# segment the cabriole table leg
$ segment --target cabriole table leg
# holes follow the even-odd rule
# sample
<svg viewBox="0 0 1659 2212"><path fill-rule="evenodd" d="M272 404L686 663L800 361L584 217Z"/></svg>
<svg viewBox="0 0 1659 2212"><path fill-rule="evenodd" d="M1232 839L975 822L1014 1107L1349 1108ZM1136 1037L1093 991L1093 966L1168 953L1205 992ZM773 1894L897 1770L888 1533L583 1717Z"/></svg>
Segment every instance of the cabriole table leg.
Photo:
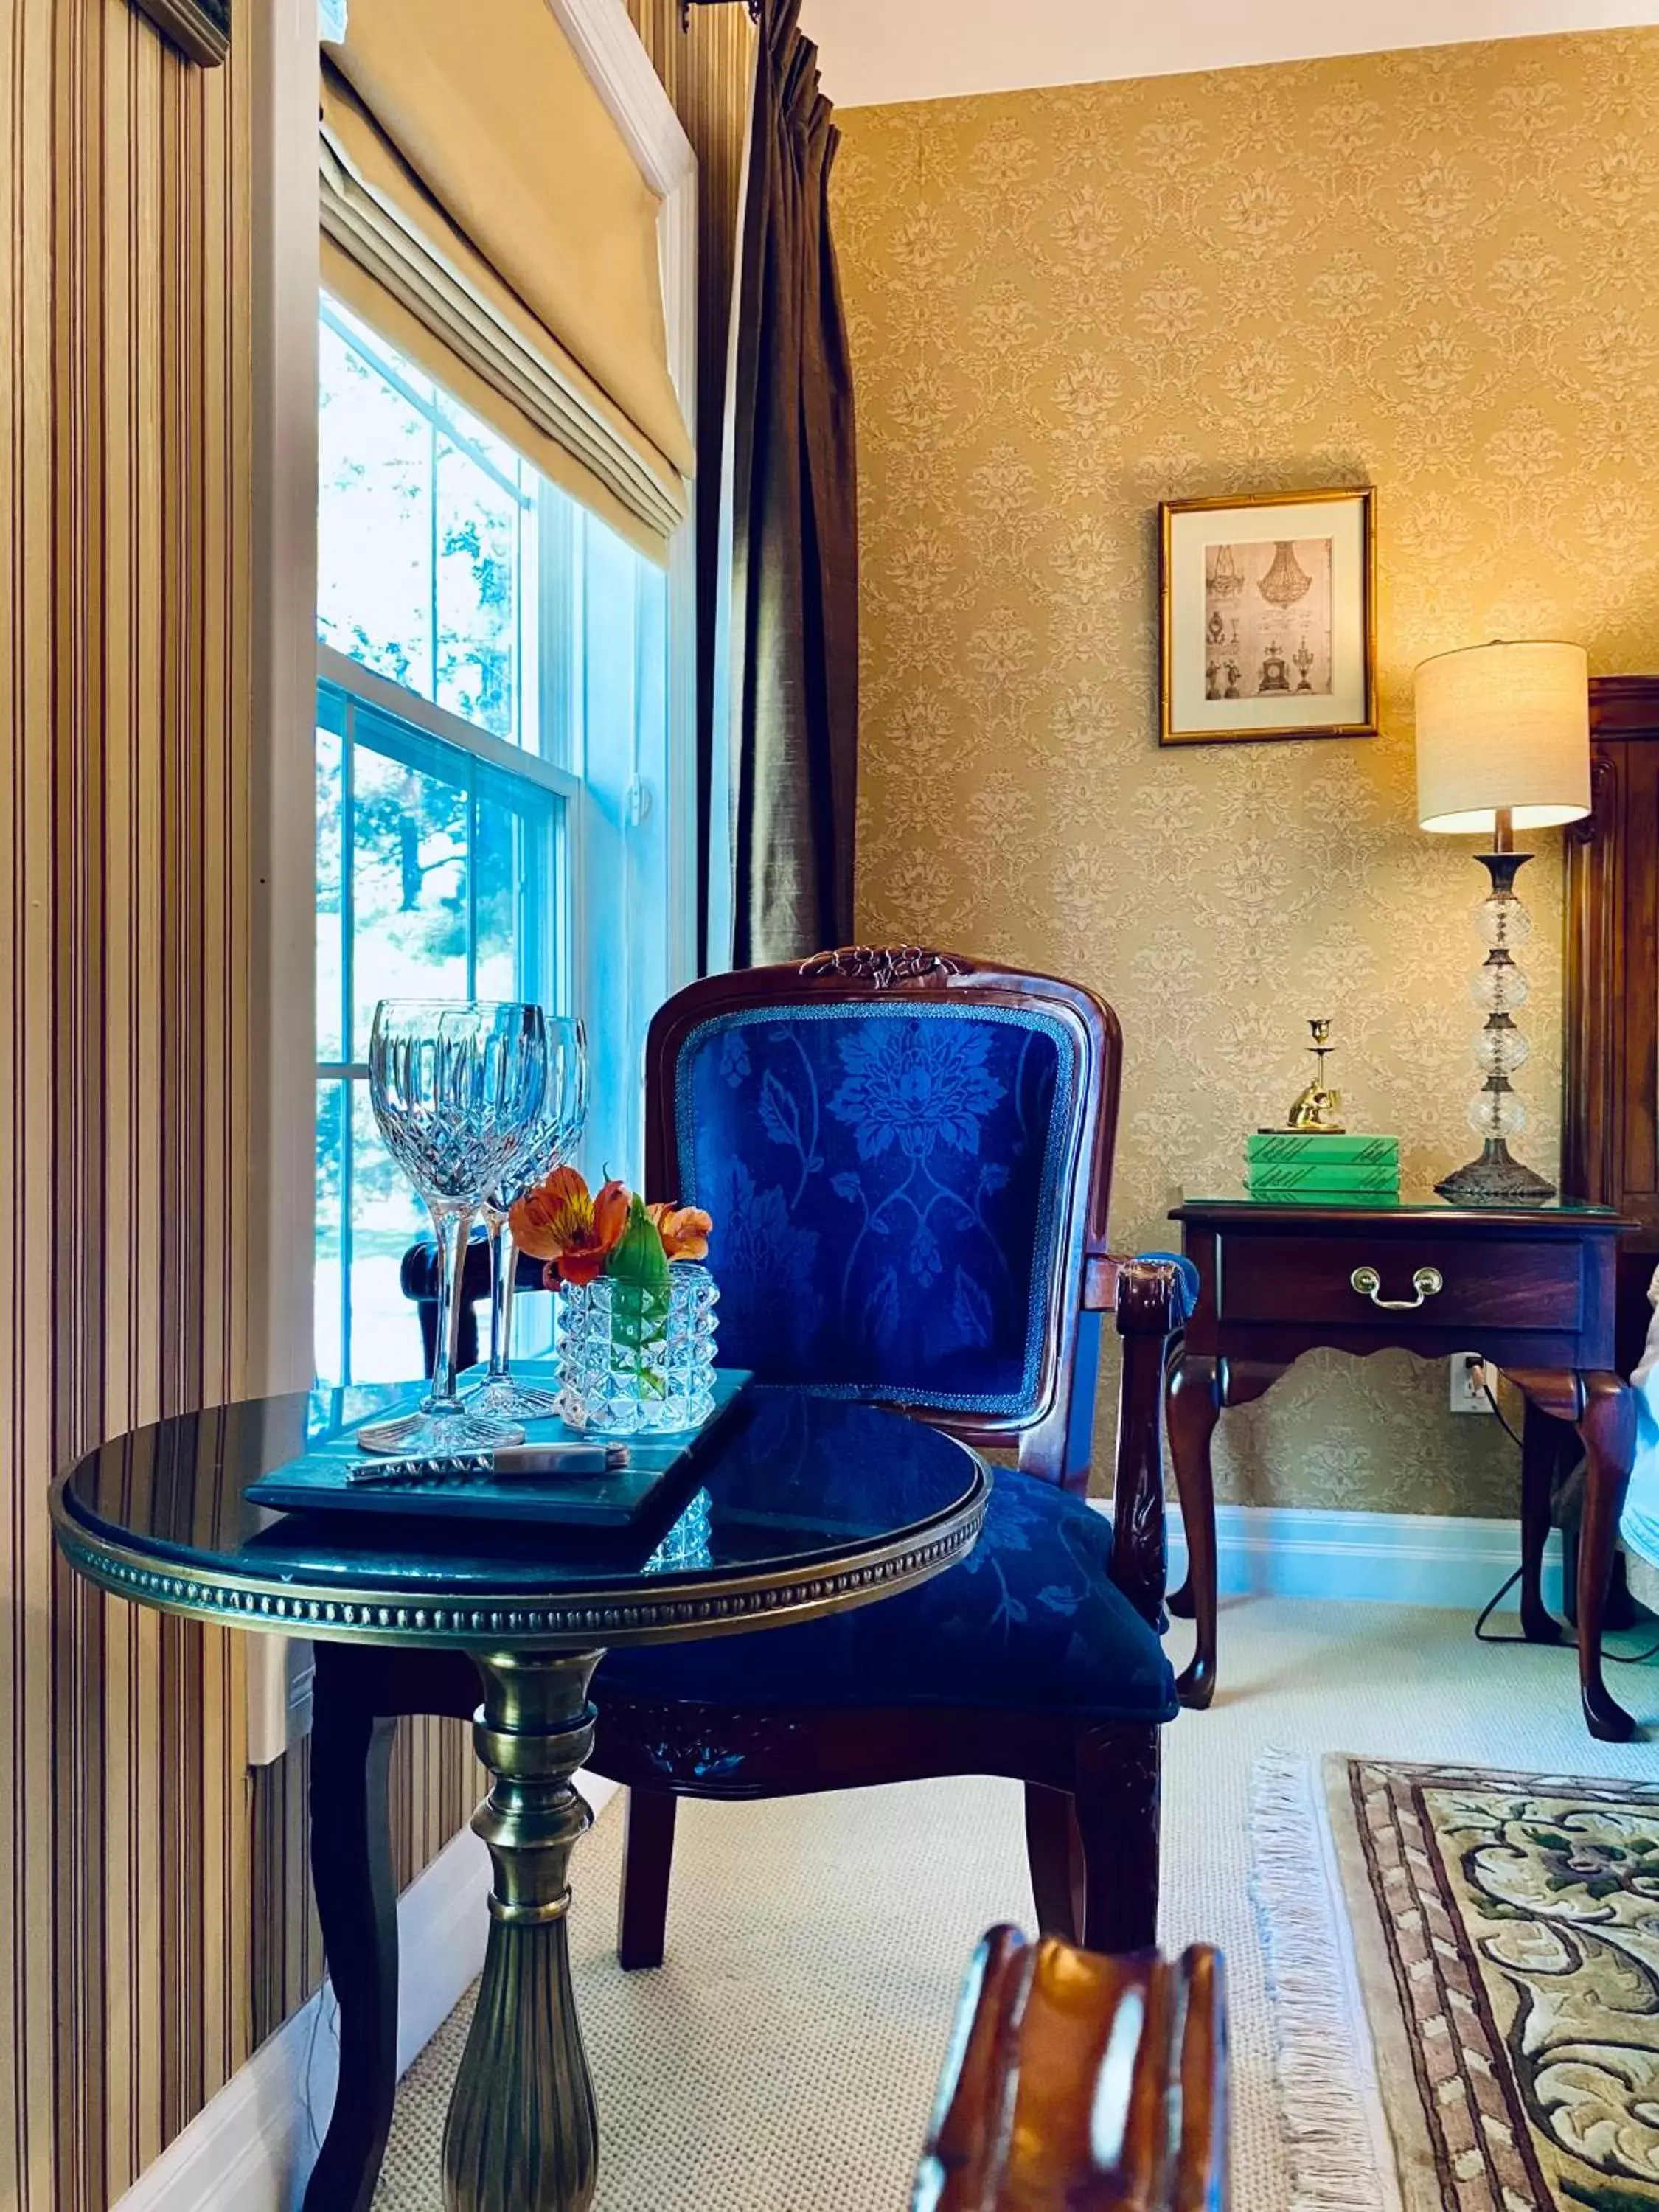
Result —
<svg viewBox="0 0 1659 2212"><path fill-rule="evenodd" d="M1584 1405L1577 1425L1586 1457L1586 1486L1579 1555L1577 1626L1582 1704L1591 1735L1603 1741L1626 1741L1637 1733L1634 1719L1607 1689L1602 1669L1602 1627L1620 1522L1631 1474L1636 1442L1636 1394L1618 1375L1596 1371L1581 1376Z"/></svg>
<svg viewBox="0 0 1659 2212"><path fill-rule="evenodd" d="M572 1780L592 1749L594 1715L587 1688L601 1653L491 1655L479 1660L486 1696L474 1725L476 1748L493 1778L489 1797L472 1823L489 1847L494 1868L488 1949L476 2012L453 2095L442 2146L447 2212L586 2212L595 2188L598 2142L594 2099L574 2000L568 1952L568 1860L592 1816Z"/></svg>

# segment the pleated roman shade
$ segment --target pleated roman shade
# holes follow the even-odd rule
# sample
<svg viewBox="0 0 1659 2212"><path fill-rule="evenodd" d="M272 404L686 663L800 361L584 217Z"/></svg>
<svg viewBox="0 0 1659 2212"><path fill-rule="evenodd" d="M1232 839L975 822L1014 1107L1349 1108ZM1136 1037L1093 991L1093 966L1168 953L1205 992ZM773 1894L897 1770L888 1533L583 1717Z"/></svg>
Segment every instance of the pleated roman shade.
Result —
<svg viewBox="0 0 1659 2212"><path fill-rule="evenodd" d="M669 371L657 234L659 202L544 0L351 0L346 40L325 46L321 91L323 284L549 476L657 560L686 513L694 452Z"/></svg>

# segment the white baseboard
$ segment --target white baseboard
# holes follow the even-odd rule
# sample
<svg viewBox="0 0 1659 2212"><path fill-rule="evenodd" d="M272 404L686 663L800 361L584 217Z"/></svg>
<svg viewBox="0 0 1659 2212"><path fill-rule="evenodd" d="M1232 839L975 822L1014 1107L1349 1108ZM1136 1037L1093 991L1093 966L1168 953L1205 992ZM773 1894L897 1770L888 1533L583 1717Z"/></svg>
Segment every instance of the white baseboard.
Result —
<svg viewBox="0 0 1659 2212"><path fill-rule="evenodd" d="M122 2198L114 2212L294 2212L302 2195L333 2100L337 2061L332 1992L325 1983L321 1991L258 2050ZM398 1908L400 1966L398 2064L401 2077L481 1971L488 1926L489 1860L483 1844L468 1830L455 1838L402 1896ZM596 1814L616 1792L616 1784L584 1774L580 1787Z"/></svg>
<svg viewBox="0 0 1659 2212"><path fill-rule="evenodd" d="M1518 1521L1224 1504L1217 1508L1218 1580L1222 1595L1248 1594L1410 1604L1477 1612L1519 1564ZM1561 1550L1559 1532L1552 1532L1545 1557L1545 1601L1559 1613L1561 1607ZM1179 1508L1170 1504L1169 1520L1171 1585L1185 1574L1187 1553Z"/></svg>

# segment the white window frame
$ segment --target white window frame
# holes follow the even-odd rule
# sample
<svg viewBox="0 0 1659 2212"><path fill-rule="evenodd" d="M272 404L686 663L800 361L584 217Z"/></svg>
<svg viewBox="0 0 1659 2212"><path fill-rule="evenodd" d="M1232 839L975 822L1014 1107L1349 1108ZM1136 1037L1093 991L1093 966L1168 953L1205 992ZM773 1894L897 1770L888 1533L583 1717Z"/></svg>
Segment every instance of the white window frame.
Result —
<svg viewBox="0 0 1659 2212"><path fill-rule="evenodd" d="M541 902L540 942L519 948L544 981L545 1003L562 1011L580 1003L586 933L578 881L584 812L592 803L578 778L538 754L500 738L320 642L317 647L317 678L345 700L349 749L379 751L374 736L352 733L351 712L367 707L379 722L436 740L459 763L475 762L526 791L542 793L560 802L560 811L550 826L550 869ZM352 1310L352 1188L345 1177L341 1189L341 1285L337 1319L343 1316L342 1351L349 1360ZM368 1065L358 1058L328 1059L314 1042L313 1117L319 1114L325 1085L366 1084ZM350 924L343 932L346 1000L352 996L349 979L355 931L355 896L349 871L343 866L341 894ZM348 823L342 829L349 847L349 782L341 791ZM468 850L468 890L477 888L472 854ZM352 1106L346 1106L342 1134L351 1123ZM476 933L469 915L469 938L476 952ZM325 1319L313 1305L313 1327Z"/></svg>
<svg viewBox="0 0 1659 2212"><path fill-rule="evenodd" d="M242 1256L247 1353L241 1386L251 1395L308 1388L314 1364L315 792L319 238L317 134L318 0L269 0L252 11L252 711L250 1107L247 1148L249 1248ZM670 372L687 422L696 422L696 167L694 153L621 0L547 0L659 204L659 243ZM617 1016L636 1034L656 1004L695 975L696 963L695 524L690 513L669 544L666 736L659 757L639 759L628 809L662 843L668 894L663 930L630 961ZM254 1638L249 1674L250 1761L275 1759L304 1722L287 1688L290 1668L279 1638Z"/></svg>
<svg viewBox="0 0 1659 2212"><path fill-rule="evenodd" d="M263 1032L256 1041L250 1159L258 1242L247 1256L251 1392L306 1387L312 1377L311 1237L314 1202L311 1097L314 1078L314 736L319 268L315 120L316 0L273 0L256 13L260 112L256 118L254 603L261 613L255 641L256 855L253 971ZM636 761L626 811L651 836L629 840L628 867L668 885L663 927L630 952L621 1004L589 1012L636 1036L658 1003L695 975L696 937L695 535L690 515L669 544L666 734L659 751ZM621 0L547 0L659 203L659 235L669 364L686 420L696 419L696 159ZM629 913L641 913L645 884L623 886ZM618 1171L638 1171L637 1144L630 1143ZM398 690L396 712L412 720L408 696Z"/></svg>

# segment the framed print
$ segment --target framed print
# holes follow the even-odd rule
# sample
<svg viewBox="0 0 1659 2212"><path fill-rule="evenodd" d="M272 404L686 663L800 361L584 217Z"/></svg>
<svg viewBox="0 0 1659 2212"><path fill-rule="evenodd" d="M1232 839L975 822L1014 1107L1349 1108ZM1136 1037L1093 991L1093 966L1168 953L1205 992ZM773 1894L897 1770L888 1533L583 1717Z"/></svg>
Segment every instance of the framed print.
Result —
<svg viewBox="0 0 1659 2212"><path fill-rule="evenodd" d="M1353 737L1376 734L1375 489L1364 487L1166 502L1161 507L1161 744L1309 737Z"/></svg>
<svg viewBox="0 0 1659 2212"><path fill-rule="evenodd" d="M137 0L137 3L190 58L204 66L215 66L224 61L229 47L231 0Z"/></svg>

